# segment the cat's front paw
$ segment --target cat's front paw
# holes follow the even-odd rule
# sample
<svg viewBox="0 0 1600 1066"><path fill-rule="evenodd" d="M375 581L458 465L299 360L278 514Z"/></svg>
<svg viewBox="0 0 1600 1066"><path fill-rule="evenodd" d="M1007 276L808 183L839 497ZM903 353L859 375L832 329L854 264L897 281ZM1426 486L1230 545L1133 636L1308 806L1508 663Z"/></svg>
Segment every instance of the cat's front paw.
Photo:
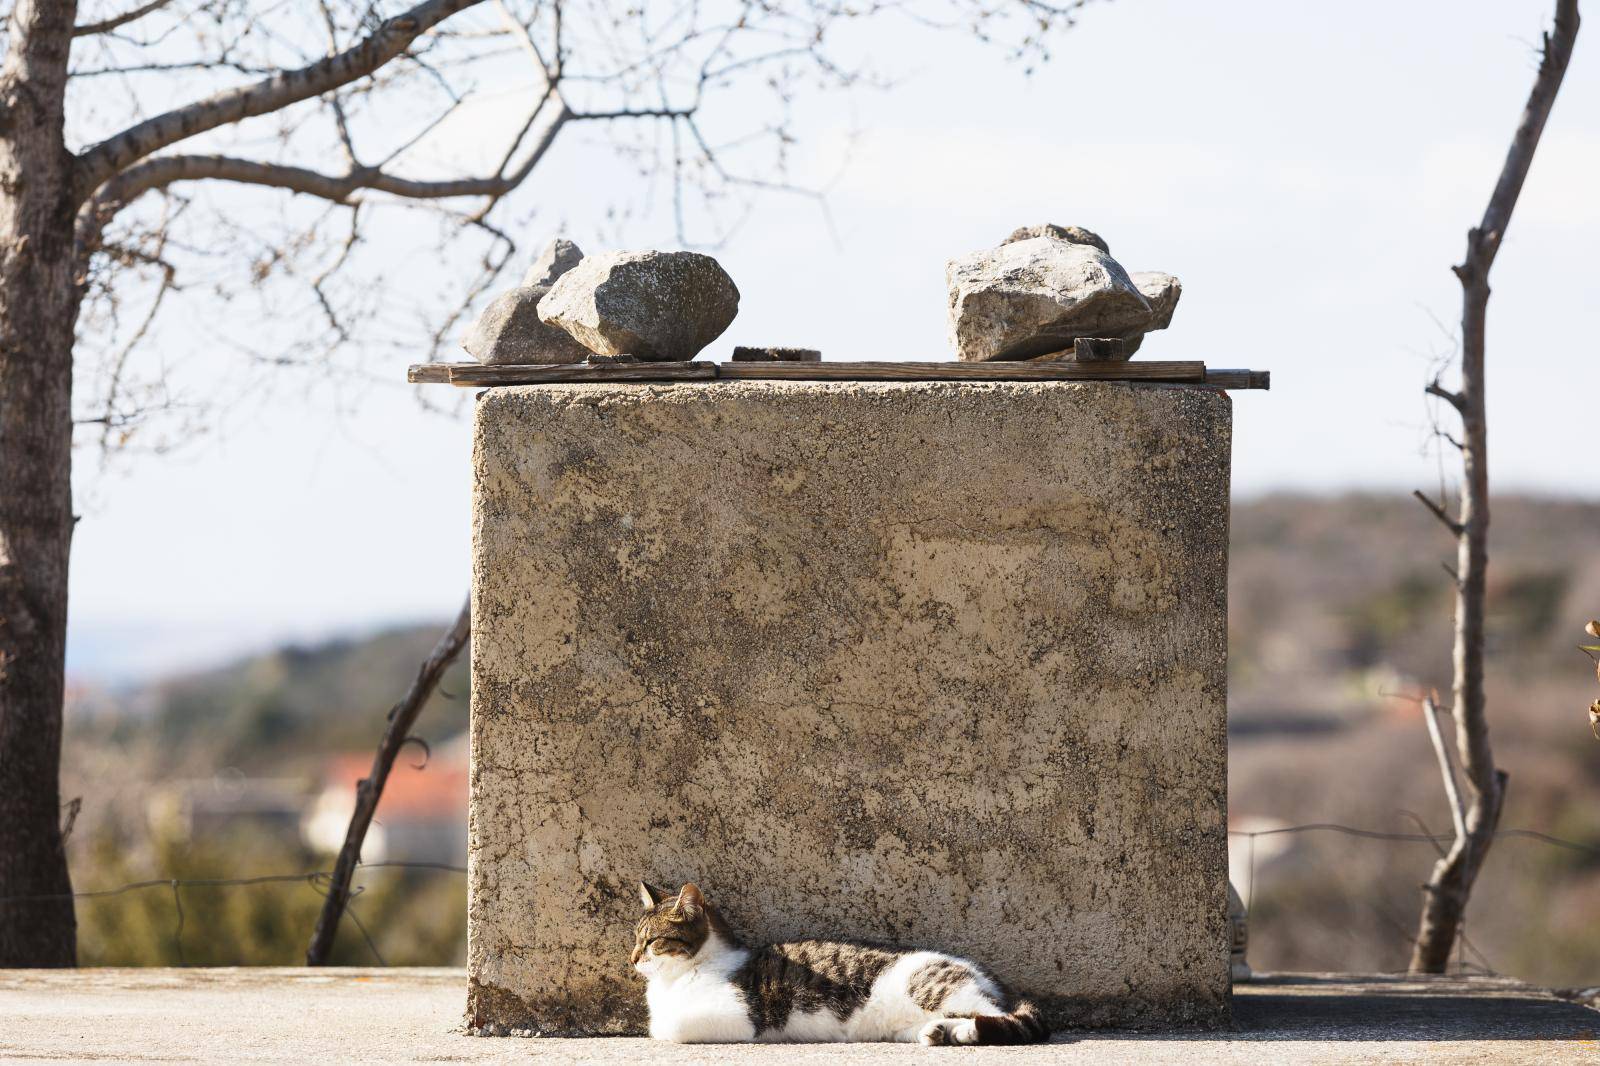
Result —
<svg viewBox="0 0 1600 1066"><path fill-rule="evenodd" d="M919 1032L919 1043L928 1046L939 1046L977 1043L976 1024L970 1019L939 1019L927 1023Z"/></svg>

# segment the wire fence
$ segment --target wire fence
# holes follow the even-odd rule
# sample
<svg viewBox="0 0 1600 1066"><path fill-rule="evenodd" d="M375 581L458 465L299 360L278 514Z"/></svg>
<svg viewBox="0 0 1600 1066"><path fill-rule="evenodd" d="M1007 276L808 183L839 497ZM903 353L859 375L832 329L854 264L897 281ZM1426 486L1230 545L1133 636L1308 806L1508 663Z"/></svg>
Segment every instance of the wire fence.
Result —
<svg viewBox="0 0 1600 1066"><path fill-rule="evenodd" d="M129 882L113 888L63 893L0 897L0 905L69 899L76 900L103 899L145 890L165 888L171 891L174 907L173 946L181 967L186 965L182 938L185 922L181 890L196 888L233 888L271 884L305 883L320 895L326 896L333 874L328 870L309 871L221 878L155 878ZM386 869L425 870L465 874L467 867L447 863L405 860L389 860L358 864L357 869ZM361 935L367 947L380 967L388 965L355 909L354 901L365 890L365 886L355 886L349 891L344 910Z"/></svg>
<svg viewBox="0 0 1600 1066"><path fill-rule="evenodd" d="M116 887L67 893L0 897L0 905L67 899L80 900L109 898L139 891L165 889L171 892L174 910L173 944L180 966L185 965L182 941L185 921L182 889L226 889L267 884L305 883L325 897L333 872L326 870L305 871L220 878L154 878L129 882ZM1319 822L1251 830L1229 829L1228 836L1247 839L1245 910L1253 912L1256 879L1256 839L1266 837L1326 832L1367 840L1428 844L1441 855L1454 838L1426 831L1400 832L1374 830L1331 822ZM1600 858L1600 846L1566 839L1534 829L1515 828L1496 831L1495 839L1521 839ZM1476 970L1492 976L1499 973L1466 934L1464 921L1458 941L1458 971ZM359 864L358 870L397 869L466 874L465 866L438 862L391 860ZM364 885L353 888L345 909L379 966L388 966L355 908L354 901L364 890ZM1411 944L1416 942L1402 922L1378 909L1380 916ZM1477 957L1476 963L1466 961L1466 951Z"/></svg>

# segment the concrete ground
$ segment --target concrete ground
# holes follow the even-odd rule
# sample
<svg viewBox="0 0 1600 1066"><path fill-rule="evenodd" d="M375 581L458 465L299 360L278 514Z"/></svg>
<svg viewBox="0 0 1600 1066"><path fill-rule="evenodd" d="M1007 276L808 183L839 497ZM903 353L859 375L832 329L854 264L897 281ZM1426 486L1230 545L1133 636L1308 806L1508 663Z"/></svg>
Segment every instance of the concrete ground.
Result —
<svg viewBox="0 0 1600 1066"><path fill-rule="evenodd" d="M939 1060L1044 1063L1316 1063L1399 1062L1515 1064L1600 1060L1600 1014L1515 982L1497 979L1360 977L1341 975L1280 975L1239 986L1235 997L1236 1029L1217 1033L1071 1033L1042 1048L932 1048L910 1045L676 1046L635 1039L472 1038L460 1030L466 983L464 971L440 969L188 969L110 970L0 971L0 1062L508 1062L533 1064L648 1063L826 1063L830 1066Z"/></svg>

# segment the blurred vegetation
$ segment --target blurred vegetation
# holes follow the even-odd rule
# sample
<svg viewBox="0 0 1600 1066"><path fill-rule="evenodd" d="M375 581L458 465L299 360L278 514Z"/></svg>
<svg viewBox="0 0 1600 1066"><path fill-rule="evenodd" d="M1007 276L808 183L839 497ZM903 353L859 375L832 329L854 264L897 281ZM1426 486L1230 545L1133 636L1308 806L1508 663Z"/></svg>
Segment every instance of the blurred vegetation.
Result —
<svg viewBox="0 0 1600 1066"><path fill-rule="evenodd" d="M172 886L164 884L78 901L79 963L86 966L300 966L324 898L310 877L294 881L247 885L184 885L176 889L182 904L182 928ZM387 965L463 965L466 942L465 876L451 871L358 868L356 884L362 888L351 905L373 940L377 954L348 916L342 925L331 958L332 965L377 965L379 954ZM327 870L329 863L268 835L241 834L224 841L183 842L155 837L139 844L104 831L78 853L76 891L105 891L142 880L210 881Z"/></svg>
<svg viewBox="0 0 1600 1066"><path fill-rule="evenodd" d="M1451 675L1453 541L1413 499L1365 494L1335 497L1276 496L1234 505L1230 575L1230 818L1292 825L1326 821L1396 833L1450 833L1451 819L1416 697L1436 687L1448 704ZM1574 640L1600 598L1600 502L1502 496L1494 501L1493 559L1488 592L1488 713L1498 763L1511 774L1501 828L1531 828L1600 848L1600 750L1582 713L1593 698L1591 674L1572 669ZM1381 841L1314 832L1259 840L1250 945L1251 965L1264 970L1386 971L1405 968L1419 908L1419 889L1438 853L1426 842ZM1541 984L1578 987L1600 983L1600 926L1593 921L1593 901L1600 897L1600 857L1531 840L1505 837L1494 844L1467 916L1468 961Z"/></svg>

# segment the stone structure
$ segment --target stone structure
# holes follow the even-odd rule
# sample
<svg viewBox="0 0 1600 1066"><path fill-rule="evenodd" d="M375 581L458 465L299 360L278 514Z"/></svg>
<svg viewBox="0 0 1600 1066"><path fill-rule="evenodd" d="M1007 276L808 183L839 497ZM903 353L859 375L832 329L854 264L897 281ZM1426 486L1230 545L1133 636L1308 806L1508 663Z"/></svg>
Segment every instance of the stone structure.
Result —
<svg viewBox="0 0 1600 1066"><path fill-rule="evenodd" d="M1217 389L1132 384L719 382L669 385L544 385L491 389L476 405L469 1022L558 1033L640 1033L646 1021L642 985L628 967L638 881L699 883L747 939L840 937L934 947L973 956L1041 1003L1058 1024L1223 1024L1229 1001L1225 692L1230 399Z"/></svg>

